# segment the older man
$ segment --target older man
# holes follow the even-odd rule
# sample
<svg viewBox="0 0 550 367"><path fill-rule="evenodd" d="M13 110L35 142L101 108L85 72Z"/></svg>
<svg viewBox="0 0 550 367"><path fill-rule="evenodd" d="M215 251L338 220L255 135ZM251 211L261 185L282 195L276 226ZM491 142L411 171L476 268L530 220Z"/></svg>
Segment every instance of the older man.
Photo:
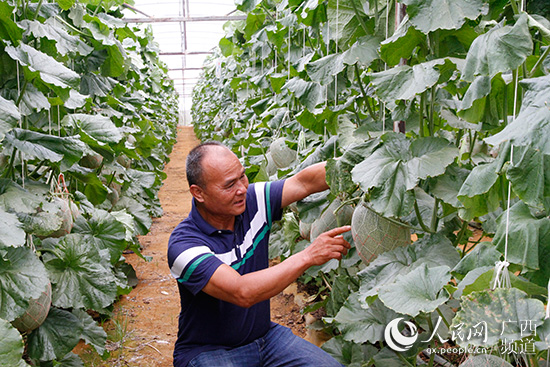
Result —
<svg viewBox="0 0 550 367"><path fill-rule="evenodd" d="M193 148L187 159L187 177L193 198L192 209L188 217L177 226L170 237L168 248L168 260L171 272L178 282L182 310L179 317L179 330L174 352L174 367L196 366L233 366L237 367L268 366L302 366L329 367L341 365L321 349L294 335L289 329L271 322L269 299L280 292L311 266L323 264L332 259L341 259L351 245L340 235L349 230L349 226L337 228L321 235L303 251L272 267L268 267L268 239L272 222L281 218L282 208L311 194L327 189L324 162L311 166L288 179L273 182L249 184L245 170L236 155L221 143L209 142Z"/></svg>

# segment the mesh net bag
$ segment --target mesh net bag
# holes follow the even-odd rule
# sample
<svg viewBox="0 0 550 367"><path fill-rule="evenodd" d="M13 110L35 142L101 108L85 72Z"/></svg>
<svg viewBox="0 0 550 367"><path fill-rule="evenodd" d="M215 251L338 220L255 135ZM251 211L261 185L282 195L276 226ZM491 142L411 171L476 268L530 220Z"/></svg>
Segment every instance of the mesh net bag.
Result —
<svg viewBox="0 0 550 367"><path fill-rule="evenodd" d="M460 367L514 367L510 363L496 356L492 355L484 354L473 356L458 366Z"/></svg>
<svg viewBox="0 0 550 367"><path fill-rule="evenodd" d="M12 322L12 325L22 333L27 333L39 327L45 320L49 312L51 304L51 284L49 283L44 292L36 299L31 299L29 302L29 306L23 315Z"/></svg>
<svg viewBox="0 0 550 367"><path fill-rule="evenodd" d="M384 252L392 250L399 246L404 246L410 244L410 240L411 234L408 228L381 216L367 206L363 201L357 207L354 212L351 223L353 240L361 258L367 264L372 261L379 255Z"/></svg>
<svg viewBox="0 0 550 367"><path fill-rule="evenodd" d="M334 212L340 207L342 203L340 199L336 198L323 212L320 217L313 222L311 226L310 240L312 241L322 233L337 227L347 225L351 223L351 220L354 210L350 205L346 205L340 208L336 214Z"/></svg>

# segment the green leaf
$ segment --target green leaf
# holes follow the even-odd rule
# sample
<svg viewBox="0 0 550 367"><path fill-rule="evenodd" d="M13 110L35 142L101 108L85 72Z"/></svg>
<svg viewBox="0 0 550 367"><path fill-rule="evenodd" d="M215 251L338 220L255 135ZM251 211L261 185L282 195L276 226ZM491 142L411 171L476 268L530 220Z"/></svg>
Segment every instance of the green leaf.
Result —
<svg viewBox="0 0 550 367"><path fill-rule="evenodd" d="M370 199L374 210L386 216L396 216L407 215L412 203L408 203L408 208L402 206L405 192L414 189L421 179L438 176L444 173L447 166L451 164L458 154L458 150L445 139L429 137L417 139L411 142L404 134L388 133L382 136L383 144L362 162L353 168L352 173L353 181L359 184L364 191L374 188L382 189L385 194Z"/></svg>
<svg viewBox="0 0 550 367"><path fill-rule="evenodd" d="M357 343L362 343L369 342L373 344L384 340L384 331L388 323L399 315L385 306L380 300L376 300L366 308L363 308L359 299L360 294L357 292L351 294L343 306L338 312L334 319L335 323L342 334L345 340Z"/></svg>
<svg viewBox="0 0 550 367"><path fill-rule="evenodd" d="M499 133L485 139L488 144L497 145L504 141L510 141L513 145L526 146L539 150L542 154L550 155L550 139L546 133L550 130L550 109L548 109L547 103L550 98L550 76L546 76L535 78L522 80L520 83L525 93L521 111L513 122L509 124Z"/></svg>
<svg viewBox="0 0 550 367"><path fill-rule="evenodd" d="M409 15L411 23L418 29L427 34L439 29L460 29L467 19L475 19L482 15L487 14L484 0L402 0L403 3L407 5L407 14Z"/></svg>
<svg viewBox="0 0 550 367"><path fill-rule="evenodd" d="M59 5L61 9L66 10L68 10L75 4L76 0L56 0L56 1Z"/></svg>
<svg viewBox="0 0 550 367"><path fill-rule="evenodd" d="M97 310L101 310L114 302L117 290L116 285L116 280L110 269L105 267L99 253L94 244L89 242L86 237L79 234L69 234L60 239L56 246L57 257L50 256L44 261L53 285L52 298L52 304L57 307L68 308L83 308Z"/></svg>
<svg viewBox="0 0 550 367"><path fill-rule="evenodd" d="M370 66L373 61L379 58L378 50L380 43L382 39L377 37L367 36L359 37L356 42L352 44L350 48L344 52L344 63L348 65L353 65L357 63L365 68Z"/></svg>
<svg viewBox="0 0 550 367"><path fill-rule="evenodd" d="M48 285L48 278L45 267L33 251L27 247L9 248L0 249L0 318L10 321L12 321L23 314L29 305L29 300L38 298Z"/></svg>
<svg viewBox="0 0 550 367"><path fill-rule="evenodd" d="M463 257L460 261L452 270L452 271L462 275L466 275L469 272L477 268L488 266L494 266L497 261L499 261L502 255L495 247L491 242L481 242L471 251Z"/></svg>
<svg viewBox="0 0 550 367"><path fill-rule="evenodd" d="M516 69L532 54L533 46L532 38L530 34L526 15L522 14L519 18L514 26L503 26L499 25L493 28L488 32L476 38L469 49L466 59L466 63L463 72L463 78L467 81L473 81L475 76L479 75L492 77L499 73Z"/></svg>
<svg viewBox="0 0 550 367"><path fill-rule="evenodd" d="M529 205L536 207L543 207L544 203L550 196L550 155L543 154L539 151L528 146L514 149L514 162L508 168L506 172L507 178L511 181L513 190L523 201Z"/></svg>
<svg viewBox="0 0 550 367"><path fill-rule="evenodd" d="M519 264L529 269L538 269L540 265L539 261L546 262L546 259L539 259L539 246L547 246L550 236L550 218L544 217L539 219L533 216L525 203L519 201L509 209L509 215L508 238L507 260L512 263ZM494 238L494 242L500 252L504 253L506 240L506 211L497 220L497 230Z"/></svg>
<svg viewBox="0 0 550 367"><path fill-rule="evenodd" d="M103 355L106 350L105 346L107 339L107 335L105 331L88 313L80 309L76 309L71 312L79 319L83 327L82 338L87 344L92 345L99 355Z"/></svg>
<svg viewBox="0 0 550 367"><path fill-rule="evenodd" d="M235 4L238 10L239 10L246 13L247 12L251 12L260 2L260 0L235 0Z"/></svg>
<svg viewBox="0 0 550 367"><path fill-rule="evenodd" d="M122 196L114 207L113 210L121 210L126 209L127 212L132 215L134 219L135 227L137 230L137 234L142 235L147 234L152 223L152 219L144 206L134 199L127 196Z"/></svg>
<svg viewBox="0 0 550 367"><path fill-rule="evenodd" d="M25 35L32 34L36 39L45 38L49 40L55 41L57 50L60 54L64 56L70 53L76 52L80 55L85 56L89 55L93 50L93 48L86 44L78 37L69 34L63 24L58 21L54 18L49 18L43 23L36 20L31 20L23 19L20 23L26 30Z"/></svg>
<svg viewBox="0 0 550 367"><path fill-rule="evenodd" d="M47 318L41 326L30 334L28 338L28 352L30 357L42 361L49 361L57 359L61 359L77 345L81 338L83 328L82 324L78 318L68 311L55 308L51 308Z"/></svg>
<svg viewBox="0 0 550 367"><path fill-rule="evenodd" d="M120 43L117 43L113 45L107 46L107 57L101 68L102 75L112 77L120 77L125 73L127 68L126 63L126 59L127 57L126 52Z"/></svg>
<svg viewBox="0 0 550 367"><path fill-rule="evenodd" d="M540 300L528 299L526 293L514 288L500 288L493 291L474 292L461 298L461 307L453 320L451 327L457 335L455 342L464 348L469 344L480 346L494 346L500 339L509 342L520 339L531 334L533 330L531 327L535 328L543 323L544 313L544 305ZM475 330L481 331L478 335L468 333Z"/></svg>
<svg viewBox="0 0 550 367"><path fill-rule="evenodd" d="M15 214L9 213L0 208L0 228L4 228L0 234L0 248L7 247L16 247L21 246L25 244L26 236L25 232L22 228L21 222L20 222Z"/></svg>
<svg viewBox="0 0 550 367"><path fill-rule="evenodd" d="M0 2L0 38L3 40L10 40L12 44L17 44L20 39L21 41L23 30L14 22L13 18L14 8L7 2Z"/></svg>
<svg viewBox="0 0 550 367"><path fill-rule="evenodd" d="M460 256L449 240L441 234L426 236L408 246L398 248L380 255L363 270L358 275L361 280L361 284L360 289L362 300L376 295L381 288L386 285L391 284L399 278L415 269L419 268L425 264L429 267L447 266L452 269L460 261Z"/></svg>
<svg viewBox="0 0 550 367"><path fill-rule="evenodd" d="M339 362L344 364L349 367L360 367L364 365L364 363L370 361L373 356L378 352L378 349L372 345L366 344L359 344L347 341L340 335L339 335L332 338L322 345L322 349L334 357Z"/></svg>
<svg viewBox="0 0 550 367"><path fill-rule="evenodd" d="M391 68L385 71L370 74L372 84L378 96L385 102L393 102L396 100L411 100L417 95L427 90L436 84L440 77L440 73L436 68L436 66L445 64L445 59L437 59L412 66L404 65Z"/></svg>
<svg viewBox="0 0 550 367"><path fill-rule="evenodd" d="M301 79L297 77L290 80L286 83L284 87L294 94L300 101L309 111L313 111L318 104L322 102L324 98L322 95L322 88L320 84L313 82L308 82Z"/></svg>
<svg viewBox="0 0 550 367"><path fill-rule="evenodd" d="M4 99L0 95L0 141L4 138L5 134L15 127L17 123L21 118L21 115L17 107L13 101Z"/></svg>
<svg viewBox="0 0 550 367"><path fill-rule="evenodd" d="M315 61L311 62L307 65L306 69L311 80L318 83L322 85L327 85L334 81L334 76L338 74L343 71L345 67L344 60L344 54L331 54Z"/></svg>
<svg viewBox="0 0 550 367"><path fill-rule="evenodd" d="M19 106L22 115L27 116L31 115L37 112L43 111L43 110L47 111L51 108L51 104L47 97L44 94L31 84L28 84L24 92Z"/></svg>
<svg viewBox="0 0 550 367"><path fill-rule="evenodd" d="M79 75L50 56L35 49L23 43L16 47L8 46L4 49L12 59L19 61L21 65L25 66L31 78L40 78L41 81L51 86L63 89L76 88L79 82Z"/></svg>
<svg viewBox="0 0 550 367"><path fill-rule="evenodd" d="M456 208L462 207L462 203L457 198L459 192L470 171L460 167L456 164L452 164L446 168L445 174L430 180L430 192L437 198L441 200L445 203L449 204Z"/></svg>
<svg viewBox="0 0 550 367"><path fill-rule="evenodd" d="M81 132L81 136L86 137L89 142L91 138L96 145L103 146L113 143L116 144L123 138L118 127L112 122L110 118L101 115L71 114L72 115L67 115L63 118L62 123L69 126L78 127Z"/></svg>
<svg viewBox="0 0 550 367"><path fill-rule="evenodd" d="M470 85L463 98L460 110L466 110L472 107L475 101L481 99L485 97L490 94L491 88L491 78L487 76L477 76L474 80Z"/></svg>
<svg viewBox="0 0 550 367"><path fill-rule="evenodd" d="M401 314L407 314L416 317L420 312L429 313L435 311L437 308L448 300L450 296L443 288L451 279L450 268L446 266L434 267L430 268L425 264L405 275L399 278L393 283L381 287L379 291L379 299L389 308Z"/></svg>
<svg viewBox="0 0 550 367"><path fill-rule="evenodd" d="M115 264L119 259L126 247L125 236L126 231L124 224L120 222L108 212L103 210L99 210L94 211L92 216L87 221L83 216L79 216L75 222L73 233L79 233L84 235L84 241L95 246L98 252L105 250L109 251L111 264Z"/></svg>
<svg viewBox="0 0 550 367"><path fill-rule="evenodd" d="M61 162L66 169L75 163L80 160L85 150L85 146L80 140L75 137L62 137L16 128L6 134L4 141L4 147L8 149L15 148L25 154L27 159L48 160L52 162Z"/></svg>
<svg viewBox="0 0 550 367"><path fill-rule="evenodd" d="M0 318L0 367L24 367L29 366L22 358L24 351L24 345L21 334L8 322Z"/></svg>
<svg viewBox="0 0 550 367"><path fill-rule="evenodd" d="M362 27L361 20L359 17L364 18L365 16L361 2L355 2L358 11L358 15L355 11L352 2L353 0L329 0L327 6L327 19L329 27L330 39L335 41L344 49L355 37L365 35L365 31Z"/></svg>
<svg viewBox="0 0 550 367"><path fill-rule="evenodd" d="M406 59L410 58L415 48L426 41L426 36L412 26L410 22L403 22L391 37L383 41L380 45L380 54L382 59L391 66L396 65L400 62L402 58Z"/></svg>
<svg viewBox="0 0 550 367"><path fill-rule="evenodd" d="M115 79L96 74L92 72L90 72L82 76L81 81L80 88L80 92L86 95L104 97L108 96L114 88L118 83Z"/></svg>
<svg viewBox="0 0 550 367"><path fill-rule="evenodd" d="M0 207L3 207L7 211L22 213L35 213L43 201L43 198L36 195L23 188L13 181L6 179L0 179ZM41 187L44 192L50 189L45 185Z"/></svg>

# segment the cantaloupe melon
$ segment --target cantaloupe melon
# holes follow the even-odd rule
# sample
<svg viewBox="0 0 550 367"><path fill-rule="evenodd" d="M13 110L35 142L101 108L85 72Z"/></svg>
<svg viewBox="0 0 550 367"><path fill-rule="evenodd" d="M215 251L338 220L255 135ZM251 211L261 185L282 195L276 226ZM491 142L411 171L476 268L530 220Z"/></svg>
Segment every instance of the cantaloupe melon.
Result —
<svg viewBox="0 0 550 367"><path fill-rule="evenodd" d="M99 154L89 154L82 157L79 163L82 167L84 167L92 169L96 169L100 167L103 161L103 157Z"/></svg>
<svg viewBox="0 0 550 367"><path fill-rule="evenodd" d="M268 175L269 176L270 176L274 175L277 171L277 167L274 162L272 157L271 152L267 152L266 155L266 171Z"/></svg>
<svg viewBox="0 0 550 367"><path fill-rule="evenodd" d="M286 145L285 139L286 138L282 137L275 140L271 143L269 152L270 152L274 163L277 167L281 169L286 168L292 164L295 160L298 153Z"/></svg>
<svg viewBox="0 0 550 367"><path fill-rule="evenodd" d="M459 367L512 367L512 365L503 359L493 355L483 354L472 356L462 363Z"/></svg>
<svg viewBox="0 0 550 367"><path fill-rule="evenodd" d="M307 240L311 239L310 238L310 234L312 225L312 223L308 223L303 221L300 221L299 224L299 229L301 237Z"/></svg>
<svg viewBox="0 0 550 367"><path fill-rule="evenodd" d="M24 314L12 322L12 325L22 333L27 333L39 327L45 320L49 312L51 304L51 284L49 283L45 290L37 299L30 299L28 307Z"/></svg>
<svg viewBox="0 0 550 367"><path fill-rule="evenodd" d="M367 264L372 261L379 255L384 252L392 250L399 246L409 245L411 236L409 228L403 226L380 215L367 206L369 205L363 202L356 207L351 222L353 239L356 247L362 260Z"/></svg>
<svg viewBox="0 0 550 367"><path fill-rule="evenodd" d="M334 228L350 224L354 210L351 205L346 205L340 208L336 214L334 214L335 210L339 208L342 203L340 199L336 198L325 210L318 219L313 222L311 226L310 239L312 242L318 235Z"/></svg>
<svg viewBox="0 0 550 367"><path fill-rule="evenodd" d="M48 211L56 213L62 220L62 224L60 228L56 231L50 234L48 237L53 237L58 238L70 233L73 227L74 223L73 213L71 209L70 203L70 199L55 196L52 200L53 205L49 207Z"/></svg>

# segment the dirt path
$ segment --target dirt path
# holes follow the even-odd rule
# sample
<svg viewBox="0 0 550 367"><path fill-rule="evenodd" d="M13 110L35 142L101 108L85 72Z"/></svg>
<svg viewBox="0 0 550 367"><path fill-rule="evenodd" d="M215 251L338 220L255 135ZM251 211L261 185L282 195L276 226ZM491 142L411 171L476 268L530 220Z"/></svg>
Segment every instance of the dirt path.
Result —
<svg viewBox="0 0 550 367"><path fill-rule="evenodd" d="M105 362L86 362L91 366L109 366L172 367L172 353L177 334L177 320L180 309L178 290L175 280L171 277L167 263L166 250L169 237L172 230L190 211L191 197L185 176L185 160L188 153L198 142L191 127L179 127L178 132L178 140L170 156L170 161L165 168L167 176L159 193L159 197L164 213L162 217L155 218L149 234L140 238L143 255L152 257L152 261L146 263L134 254L125 255L128 261L135 268L139 283L131 293L125 296L116 304L112 321L105 325L110 334L118 334L118 340L108 343L108 348L111 352L111 359ZM306 321L299 311L304 297L296 292L296 287L294 283L280 295L272 299L272 317L274 321L292 328L295 334L310 340L319 345L323 340L314 335L308 335L305 327Z"/></svg>

